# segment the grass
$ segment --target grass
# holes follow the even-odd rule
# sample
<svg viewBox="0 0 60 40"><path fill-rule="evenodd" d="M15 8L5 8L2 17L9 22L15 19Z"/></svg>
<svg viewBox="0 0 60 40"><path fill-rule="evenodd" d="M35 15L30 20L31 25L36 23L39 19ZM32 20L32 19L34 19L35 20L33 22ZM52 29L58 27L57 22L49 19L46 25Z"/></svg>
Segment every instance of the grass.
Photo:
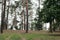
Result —
<svg viewBox="0 0 60 40"><path fill-rule="evenodd" d="M40 33L42 32L34 33L36 32L32 33L34 32L30 33L18 33L20 32L16 33L18 32L12 32L14 33L10 32L8 33L7 31L6 33L0 34L0 40L60 40L60 36L55 35L57 36L53 35L52 35L45 33Z"/></svg>
<svg viewBox="0 0 60 40"><path fill-rule="evenodd" d="M53 36L50 36L46 34L26 34L23 36L27 39L25 40L60 40L60 36L55 36L57 37Z"/></svg>
<svg viewBox="0 0 60 40"><path fill-rule="evenodd" d="M12 34L9 39L10 40L21 40L21 39L20 35L16 34Z"/></svg>

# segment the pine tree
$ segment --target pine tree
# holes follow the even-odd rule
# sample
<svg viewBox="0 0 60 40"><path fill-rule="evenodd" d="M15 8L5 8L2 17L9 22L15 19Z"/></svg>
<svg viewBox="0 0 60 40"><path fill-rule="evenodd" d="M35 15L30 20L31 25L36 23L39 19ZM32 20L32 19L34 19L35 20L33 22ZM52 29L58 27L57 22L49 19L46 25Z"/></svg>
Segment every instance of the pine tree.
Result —
<svg viewBox="0 0 60 40"><path fill-rule="evenodd" d="M52 24L53 26L52 22L55 20L53 19L58 20L56 19L60 20L60 17L59 19L60 16L58 18L58 14L59 16L60 14L59 15L60 11L59 13L60 8L59 7L60 5L58 4L58 0L45 0L44 5L43 3L44 7L42 11L43 14L44 12L44 21L46 22L50 22L50 32L54 31L53 30ZM55 29L55 28L54 27L54 29Z"/></svg>

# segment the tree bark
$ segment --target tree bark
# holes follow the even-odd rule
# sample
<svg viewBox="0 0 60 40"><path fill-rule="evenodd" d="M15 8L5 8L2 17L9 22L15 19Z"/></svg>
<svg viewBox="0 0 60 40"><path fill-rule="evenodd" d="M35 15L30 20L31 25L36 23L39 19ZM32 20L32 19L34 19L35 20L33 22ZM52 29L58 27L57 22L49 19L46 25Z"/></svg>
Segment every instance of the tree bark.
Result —
<svg viewBox="0 0 60 40"><path fill-rule="evenodd" d="M26 33L28 33L28 0L26 0L26 13L27 17L26 26Z"/></svg>
<svg viewBox="0 0 60 40"><path fill-rule="evenodd" d="M8 4L7 9L8 7L7 11L7 15L6 22L6 29L7 31L8 24L8 20L9 8L9 2L10 4L9 0L8 0Z"/></svg>
<svg viewBox="0 0 60 40"><path fill-rule="evenodd" d="M5 12L6 4L6 0L2 0L2 10L1 21L1 33L3 33L3 29L5 28ZM4 3L4 7L3 5Z"/></svg>
<svg viewBox="0 0 60 40"><path fill-rule="evenodd" d="M52 21L50 21L50 28L49 32L53 33L51 32L53 32L52 29Z"/></svg>

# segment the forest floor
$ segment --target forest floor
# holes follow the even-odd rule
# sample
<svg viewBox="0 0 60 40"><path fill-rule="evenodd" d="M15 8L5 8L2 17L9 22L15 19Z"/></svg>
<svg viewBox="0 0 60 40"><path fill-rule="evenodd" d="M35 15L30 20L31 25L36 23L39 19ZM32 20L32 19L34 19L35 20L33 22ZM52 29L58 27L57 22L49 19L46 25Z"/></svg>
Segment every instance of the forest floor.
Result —
<svg viewBox="0 0 60 40"><path fill-rule="evenodd" d="M2 34L0 34L0 40L60 40L60 32L56 32L50 33L46 31L30 31L27 33L24 32L26 31L19 30L13 31L15 30L4 30L4 33Z"/></svg>

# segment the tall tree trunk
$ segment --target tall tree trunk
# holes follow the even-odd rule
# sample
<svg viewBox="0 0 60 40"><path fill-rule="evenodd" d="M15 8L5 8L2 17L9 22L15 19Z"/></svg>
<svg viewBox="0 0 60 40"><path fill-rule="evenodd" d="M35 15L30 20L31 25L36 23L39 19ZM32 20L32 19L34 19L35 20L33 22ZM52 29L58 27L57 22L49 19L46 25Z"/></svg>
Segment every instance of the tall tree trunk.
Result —
<svg viewBox="0 0 60 40"><path fill-rule="evenodd" d="M8 0L8 4L7 9L8 7L7 12L6 23L6 30L8 26L8 20L9 8L9 2L10 4L9 0Z"/></svg>
<svg viewBox="0 0 60 40"><path fill-rule="evenodd" d="M55 23L56 24L53 19L53 30L55 33L56 29Z"/></svg>
<svg viewBox="0 0 60 40"><path fill-rule="evenodd" d="M6 24L7 26L6 19L7 18L4 18L4 29L6 30L7 29ZM4 15L6 14L6 10L5 12L6 6L6 0L4 0Z"/></svg>
<svg viewBox="0 0 60 40"><path fill-rule="evenodd" d="M11 18L13 13L13 8L12 7L10 8L11 14ZM13 29L13 25L12 24L11 29Z"/></svg>
<svg viewBox="0 0 60 40"><path fill-rule="evenodd" d="M6 0L2 0L2 11L1 22L1 33L3 33L3 30L5 26L5 12L6 4ZM4 3L4 7L3 5Z"/></svg>
<svg viewBox="0 0 60 40"><path fill-rule="evenodd" d="M24 0L22 0L23 7L23 11L24 17L23 16L24 20L24 24L23 22L24 28L25 31L25 18L24 7L24 2L25 4Z"/></svg>
<svg viewBox="0 0 60 40"><path fill-rule="evenodd" d="M25 29L25 13L24 15L24 31Z"/></svg>
<svg viewBox="0 0 60 40"><path fill-rule="evenodd" d="M26 33L28 33L28 0L26 0L26 13L27 17L26 26Z"/></svg>
<svg viewBox="0 0 60 40"><path fill-rule="evenodd" d="M39 8L40 6L40 0L38 0L39 2Z"/></svg>
<svg viewBox="0 0 60 40"><path fill-rule="evenodd" d="M53 33L52 32L52 21L50 21L50 28L49 32Z"/></svg>
<svg viewBox="0 0 60 40"><path fill-rule="evenodd" d="M16 28L17 28L17 24L16 15L16 8L14 9L15 15L13 21L13 27Z"/></svg>
<svg viewBox="0 0 60 40"><path fill-rule="evenodd" d="M1 33L3 33L3 0L2 1L2 11L1 15L2 13L1 18Z"/></svg>

